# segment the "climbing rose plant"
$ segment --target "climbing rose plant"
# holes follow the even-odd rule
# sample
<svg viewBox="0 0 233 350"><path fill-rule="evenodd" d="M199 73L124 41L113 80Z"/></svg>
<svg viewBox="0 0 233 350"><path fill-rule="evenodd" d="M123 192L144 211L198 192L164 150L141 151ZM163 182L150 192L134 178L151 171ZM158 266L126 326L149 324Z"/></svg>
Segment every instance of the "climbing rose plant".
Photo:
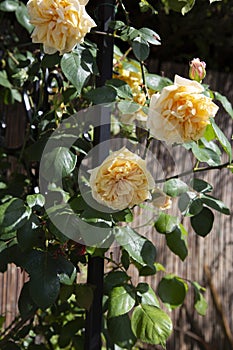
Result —
<svg viewBox="0 0 233 350"><path fill-rule="evenodd" d="M233 112L228 99L201 83L206 74L206 64L197 57L190 62L189 77L175 76L174 80L148 72L145 63L150 53L151 45L160 45L160 37L154 30L147 28L136 29L131 24L124 2L118 1L115 8L116 20L109 22L105 33L98 29L98 18L94 20L87 9L88 1L78 0L29 0L26 7L22 1L4 0L0 3L1 18L5 18L8 36L4 46L0 76L0 94L5 105L23 103L27 117L27 130L23 144L16 156L16 164L21 165L22 173L2 173L0 185L0 272L6 271L8 264L13 263L29 274L18 299L19 317L0 336L0 347L4 350L13 349L83 349L85 340L85 318L92 304L95 288L82 277L91 257L99 256L108 263L104 278L103 313L103 348L112 348L114 344L121 348L138 349L141 342L165 347L173 328L169 312L183 304L189 289L195 291L194 306L198 314L205 315L207 305L204 296L204 288L196 281L188 281L179 276L167 273L156 253L155 243L132 227L140 212L147 227L165 236L167 247L184 262L188 254L187 230L181 222L183 217L189 218L193 232L203 237L209 234L214 224L214 210L228 216L230 212L221 200L210 195L213 186L198 177L198 172L215 168L232 168L231 143L213 120L218 111L217 99L232 118ZM169 174L161 180L156 156L151 146L155 140L162 140L171 147L181 146L183 151L192 153L195 166L191 171L193 178L187 183L182 180L182 174ZM106 81L104 86L97 87L99 69L96 58L100 54L95 43L96 36L115 38L112 78ZM94 144L96 128L106 126L99 120L106 111L111 121L109 138L118 142L99 145ZM21 47L16 33L12 33L12 16L28 32L33 43ZM130 272L134 267L140 276L154 276L158 287L155 291L147 282L133 283ZM184 6L176 1L183 15L192 9L195 1L186 1ZM6 146L2 151L1 168L7 168L8 150ZM179 203L179 215L171 215L177 199ZM115 259L111 252L114 246L118 246L119 258ZM119 49L122 41L129 46L124 53ZM145 2L148 11L156 12L150 3ZM222 153L227 154L228 162L222 163ZM168 11L170 2L163 1Z"/></svg>

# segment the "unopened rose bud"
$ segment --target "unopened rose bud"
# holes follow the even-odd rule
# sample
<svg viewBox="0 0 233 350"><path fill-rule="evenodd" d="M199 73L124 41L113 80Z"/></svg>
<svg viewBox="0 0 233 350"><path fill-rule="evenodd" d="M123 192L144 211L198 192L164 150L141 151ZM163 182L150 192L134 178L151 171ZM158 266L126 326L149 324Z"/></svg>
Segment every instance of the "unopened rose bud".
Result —
<svg viewBox="0 0 233 350"><path fill-rule="evenodd" d="M205 71L206 65L207 64L203 61L199 61L201 60L198 58L194 58L190 63L189 75L190 79L195 80L199 82L200 82L205 78L206 74L206 69Z"/></svg>

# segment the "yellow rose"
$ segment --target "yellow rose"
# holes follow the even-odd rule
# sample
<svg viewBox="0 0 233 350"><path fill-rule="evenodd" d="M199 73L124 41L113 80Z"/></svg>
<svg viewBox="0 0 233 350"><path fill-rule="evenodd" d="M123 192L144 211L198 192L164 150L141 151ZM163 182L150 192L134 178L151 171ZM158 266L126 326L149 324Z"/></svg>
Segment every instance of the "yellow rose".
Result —
<svg viewBox="0 0 233 350"><path fill-rule="evenodd" d="M148 127L152 136L169 144L176 143L181 143L199 140L203 135L206 127L210 122L210 117L214 117L218 110L218 106L212 102L212 98L206 97L203 93L204 89L202 85L196 81L189 80L176 75L173 85L165 87L161 92L153 95L150 102L147 124Z"/></svg>
<svg viewBox="0 0 233 350"><path fill-rule="evenodd" d="M122 210L128 207L132 207L145 201L146 200L151 198L150 190L154 188L155 184L153 179L146 167L146 161L141 158L124 147L118 151L114 152L106 158L100 166L94 169L90 170L91 175L90 178L90 184L92 191L92 195L96 201L106 206L115 210Z"/></svg>
<svg viewBox="0 0 233 350"><path fill-rule="evenodd" d="M35 27L31 37L34 43L42 43L44 48L44 52L48 54L52 54L58 51L63 54L72 50L76 44L82 42L85 36L96 24L88 14L85 9L85 6L89 0L29 0L27 5L30 21Z"/></svg>

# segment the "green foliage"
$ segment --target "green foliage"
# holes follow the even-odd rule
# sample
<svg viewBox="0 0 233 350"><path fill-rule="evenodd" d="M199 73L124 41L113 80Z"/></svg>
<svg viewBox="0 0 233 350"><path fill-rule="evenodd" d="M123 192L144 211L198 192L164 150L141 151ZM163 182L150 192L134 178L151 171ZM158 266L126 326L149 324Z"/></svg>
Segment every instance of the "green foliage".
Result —
<svg viewBox="0 0 233 350"><path fill-rule="evenodd" d="M158 52L161 38L153 29L140 25L131 26L131 17L120 0L116 12L116 20L110 23L111 33L100 33L107 40L112 36L121 41L126 49L124 53L115 47L113 78L107 80L104 86L96 87L99 71L96 60L98 51L95 43L86 39L71 51L61 56L57 53L50 55L41 53L39 46L29 45L29 35L33 28L29 22L26 6L22 1L4 0L0 3L0 18L6 31L0 44L0 96L5 109L10 104L27 100L27 128L22 145L15 152L7 149L1 150L0 205L0 271L4 273L12 262L28 273L29 278L22 288L18 302L19 320L8 335L3 331L0 340L0 348L4 350L63 349L68 350L83 349L85 340L86 314L91 308L96 288L85 280L89 256L104 258L108 267L104 276L103 297L103 338L108 349L118 348L131 349L139 342L166 347L166 342L172 331L172 320L159 304L163 303L171 311L184 303L189 288L194 290L194 306L199 315L205 315L208 306L203 294L205 290L195 281L188 281L175 275L166 273L166 268L162 266L154 244L148 237L137 232L133 207L117 211L107 211L104 206L92 207L89 201L93 200L88 181L88 166L84 165L82 180L85 190L82 194L79 185L79 166L95 145L95 121L77 120L80 133L67 118L92 105L107 103L114 106L112 113L112 123L113 137L126 138L136 153L141 153L139 145L145 148L144 157L151 141L145 122L147 116L151 95L172 84L169 78L148 72L144 62L149 58L151 47ZM157 212L153 223L156 243L156 234L164 234L166 247L184 262L188 254L188 233L183 225L183 217L189 218L194 232L203 238L213 229L214 211L228 216L231 212L221 200L212 196L213 186L204 180L194 177L189 184L179 178L184 174L168 174L163 186L163 191L180 210L179 215L170 215L165 210ZM194 156L196 165L190 168L194 173L215 168L232 167L232 151L230 142L214 120L212 118L201 140L183 145L185 150ZM195 0L163 0L163 9L178 11L183 15L195 10ZM68 237L70 232L81 233L87 232L94 238L98 237L98 244L86 246L78 239L74 241ZM206 86L206 93L220 102L229 115L233 117L232 106L226 97L216 92L211 92ZM131 275L132 270L136 269L139 276L153 276L157 286L156 291L146 282L134 282ZM147 11L154 14L162 7L143 0L139 4L142 16ZM23 174L10 174L8 161L14 152L16 160L15 170L23 169ZM119 245L119 257L115 258L109 248L112 243ZM21 42L21 34L13 28L16 23L26 34L25 42ZM229 156L226 165L222 163L222 150ZM45 147L49 138L54 146L49 152ZM39 183L38 171L45 182L47 187ZM38 337L43 340L43 344L37 344ZM0 317L0 326L6 319ZM56 135L51 135L54 130L59 130ZM43 154L43 164L39 163ZM98 31L89 36L98 35ZM81 273L77 284L77 275ZM126 116L130 119L120 119ZM107 230L102 234L102 228Z"/></svg>

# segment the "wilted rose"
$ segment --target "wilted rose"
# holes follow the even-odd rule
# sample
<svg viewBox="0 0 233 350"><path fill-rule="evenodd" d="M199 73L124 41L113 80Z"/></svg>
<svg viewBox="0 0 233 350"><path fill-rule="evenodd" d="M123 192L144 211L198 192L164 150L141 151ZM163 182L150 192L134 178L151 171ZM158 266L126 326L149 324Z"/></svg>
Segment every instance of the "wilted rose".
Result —
<svg viewBox="0 0 233 350"><path fill-rule="evenodd" d="M72 50L76 44L82 42L85 36L96 24L88 14L85 9L85 6L89 0L29 0L27 6L29 15L30 23L34 25L35 27L32 34L32 41L35 43L42 43L44 48L44 52L48 54L52 54L59 50L60 55Z"/></svg>
<svg viewBox="0 0 233 350"><path fill-rule="evenodd" d="M210 122L210 117L214 117L218 110L218 106L214 104L211 98L204 95L204 87L196 81L189 80L176 75L175 77L174 84L166 87L159 93L153 95L150 102L147 125L152 136L169 144L189 142L199 140L203 135L206 127Z"/></svg>
<svg viewBox="0 0 233 350"><path fill-rule="evenodd" d="M146 161L141 158L124 147L113 153L106 158L100 166L94 169L90 170L91 175L90 178L90 184L92 191L92 195L96 201L110 208L117 210L122 210L128 207L132 207L143 202L151 197L150 191L155 185L154 181L150 173L146 167Z"/></svg>

